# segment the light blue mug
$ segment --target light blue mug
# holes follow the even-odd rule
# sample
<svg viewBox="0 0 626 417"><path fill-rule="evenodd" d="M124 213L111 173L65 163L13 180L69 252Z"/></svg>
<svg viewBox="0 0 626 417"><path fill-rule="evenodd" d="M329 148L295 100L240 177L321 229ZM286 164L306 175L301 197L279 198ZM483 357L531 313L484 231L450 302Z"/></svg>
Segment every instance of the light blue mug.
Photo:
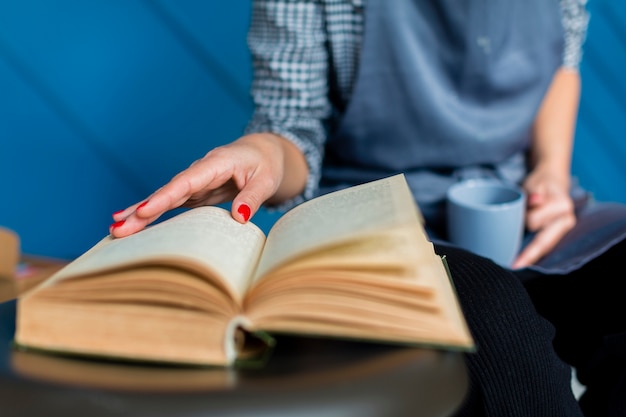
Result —
<svg viewBox="0 0 626 417"><path fill-rule="evenodd" d="M448 238L451 243L488 258L505 267L510 267L519 252L524 234L526 195L522 188L493 179L473 179L462 181L451 186L447 193L447 216Z"/></svg>

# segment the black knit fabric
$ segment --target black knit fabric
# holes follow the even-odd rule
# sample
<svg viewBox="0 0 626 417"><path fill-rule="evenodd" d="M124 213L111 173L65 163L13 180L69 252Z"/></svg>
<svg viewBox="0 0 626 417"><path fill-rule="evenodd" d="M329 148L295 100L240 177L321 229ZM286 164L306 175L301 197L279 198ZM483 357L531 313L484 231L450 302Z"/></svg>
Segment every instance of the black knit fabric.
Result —
<svg viewBox="0 0 626 417"><path fill-rule="evenodd" d="M624 409L616 403L612 410L607 404L600 410L597 405L583 413L571 390L571 367L556 352L571 361L576 357L576 364L593 368L590 356L594 349L584 343L579 344L583 353L558 346L581 342L587 339L587 334L578 334L576 330L581 320L588 319L584 313L572 315L569 310L579 308L592 309L592 305L580 299L586 293L562 289L569 288L568 276L525 276L525 284L532 288L529 294L522 283L522 275L503 269L489 260L452 247L436 245L437 254L446 256L461 305L477 345L477 352L465 355L470 378L470 391L458 416L527 417L624 416ZM577 271L578 280L592 287L599 285L595 265L590 264L590 269ZM624 339L617 337L610 348L624 354ZM612 329L623 336L623 321L626 316L622 313ZM615 313L614 308L608 308L589 321L605 320L604 315ZM605 384L604 389L622 390L624 386L614 385L608 388ZM591 322L589 329L599 329L598 323ZM567 307L562 309L563 297L568 297ZM538 283L550 282L549 291ZM587 369L588 381L592 378L593 371ZM537 299L537 305L543 316L537 310L533 298ZM621 395L622 401L626 391L621 391ZM599 402L606 401L606 394ZM597 338L591 344L598 345Z"/></svg>
<svg viewBox="0 0 626 417"><path fill-rule="evenodd" d="M626 274L623 263L626 259L626 242L621 242L602 255L570 274L553 276L522 276L526 287L540 313L554 324L556 331L554 346L560 356L575 367L579 381L587 387L579 403L587 417L597 416L626 417Z"/></svg>

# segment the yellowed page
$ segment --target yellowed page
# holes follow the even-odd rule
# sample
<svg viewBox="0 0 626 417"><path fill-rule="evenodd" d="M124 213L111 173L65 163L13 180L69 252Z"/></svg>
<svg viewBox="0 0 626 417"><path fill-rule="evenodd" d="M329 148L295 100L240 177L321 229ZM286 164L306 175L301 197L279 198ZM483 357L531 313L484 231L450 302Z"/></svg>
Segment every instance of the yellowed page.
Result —
<svg viewBox="0 0 626 417"><path fill-rule="evenodd" d="M271 269L296 255L327 245L347 239L359 234L368 234L377 230L386 230L408 224L415 224L420 215L405 181L404 176L401 174L381 180L368 183L329 194L304 203L288 212L277 221L268 235L264 252L255 277L255 281Z"/></svg>
<svg viewBox="0 0 626 417"><path fill-rule="evenodd" d="M432 345L472 348L473 342L456 300L454 291L441 258L435 254L432 243L427 240L418 222L388 229L335 245L330 245L308 252L272 270L266 279L259 279L248 293L246 303L247 316L256 327L268 331L381 340Z"/></svg>
<svg viewBox="0 0 626 417"><path fill-rule="evenodd" d="M56 281L101 270L110 269L132 264L149 263L153 261L183 259L188 262L204 266L226 280L225 284L237 299L241 299L246 289L252 273L257 263L265 241L265 234L253 223L241 224L233 219L228 211L218 207L200 207L189 210L135 234L122 238L114 239L108 236L45 282L45 286L51 285Z"/></svg>
<svg viewBox="0 0 626 417"><path fill-rule="evenodd" d="M165 309L157 305L118 304L114 309L107 303L92 303L88 305L79 301L62 303L26 298L18 304L18 325L16 329L15 340L18 346L32 347L59 352L108 357L197 364L227 364L233 361L236 354L234 332L231 325L221 317L190 309ZM23 310L29 313L19 313Z"/></svg>

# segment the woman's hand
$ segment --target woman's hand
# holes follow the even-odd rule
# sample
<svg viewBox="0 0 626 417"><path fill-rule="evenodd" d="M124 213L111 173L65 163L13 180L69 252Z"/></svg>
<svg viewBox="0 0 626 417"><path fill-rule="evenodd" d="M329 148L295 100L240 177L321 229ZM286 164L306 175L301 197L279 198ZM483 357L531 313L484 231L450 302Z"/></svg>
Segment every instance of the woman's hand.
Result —
<svg viewBox="0 0 626 417"><path fill-rule="evenodd" d="M533 264L553 249L565 234L575 226L576 220L573 201L569 193L569 178L559 178L546 170L536 169L528 176L523 185L528 197L526 216L526 229L536 233L533 239L523 250L512 265L513 269L523 268Z"/></svg>
<svg viewBox="0 0 626 417"><path fill-rule="evenodd" d="M580 93L580 74L571 68L561 67L555 74L537 115L533 128L533 140L531 146L531 163L534 167L523 184L528 196L526 219L526 226L529 231L537 232L534 238L524 249L513 264L513 268L523 268L535 263L553 249L565 234L574 227L576 220L573 202L569 194L570 180L570 167L574 133Z"/></svg>
<svg viewBox="0 0 626 417"><path fill-rule="evenodd" d="M110 232L115 237L123 237L141 230L154 221L167 211L179 207L195 207L205 205L214 205L232 200L232 217L242 223L247 222L258 210L265 201L279 202L298 195L304 187L307 173L306 163L302 154L292 143L281 137L268 133L245 135L230 144L215 148L174 177L166 184L146 199L114 214Z"/></svg>

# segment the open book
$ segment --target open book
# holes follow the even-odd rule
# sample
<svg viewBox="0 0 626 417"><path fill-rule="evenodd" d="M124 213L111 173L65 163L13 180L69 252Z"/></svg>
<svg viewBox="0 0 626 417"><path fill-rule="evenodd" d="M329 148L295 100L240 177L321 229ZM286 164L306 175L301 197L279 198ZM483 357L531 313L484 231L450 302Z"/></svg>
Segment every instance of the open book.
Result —
<svg viewBox="0 0 626 417"><path fill-rule="evenodd" d="M471 350L475 347L458 303L444 260L436 254L424 231L420 213L402 174L317 197L294 208L277 220L266 236L254 223L241 224L232 219L229 212L219 207L203 207L187 210L131 236L115 239L108 236L41 284L18 298L15 342L19 346L69 353L135 360L210 365L229 365L249 353L247 341L256 339L250 335L292 334Z"/></svg>

